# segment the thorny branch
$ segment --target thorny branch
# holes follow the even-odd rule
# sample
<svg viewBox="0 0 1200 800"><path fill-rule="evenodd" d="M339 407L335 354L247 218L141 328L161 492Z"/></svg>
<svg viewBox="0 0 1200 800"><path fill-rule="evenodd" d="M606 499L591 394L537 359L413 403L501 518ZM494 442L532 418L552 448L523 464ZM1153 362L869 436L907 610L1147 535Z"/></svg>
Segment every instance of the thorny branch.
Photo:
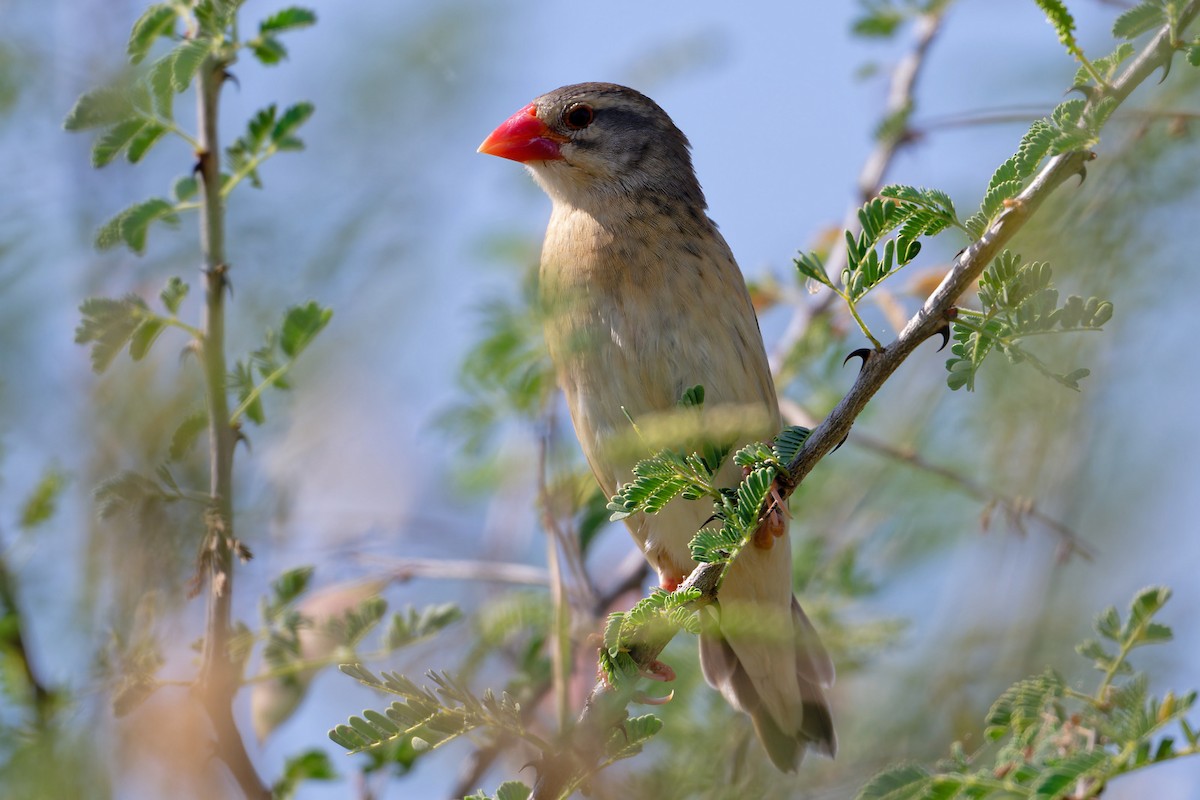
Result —
<svg viewBox="0 0 1200 800"><path fill-rule="evenodd" d="M224 300L228 284L224 238L225 232L224 206L221 198L220 149L218 137L218 109L220 90L226 75L226 63L210 55L200 70L197 117L201 148L197 169L202 179L203 195L200 217L206 291L202 351L209 416L210 468L210 507L206 517L208 539L202 557L201 571L207 574L208 606L202 663L197 689L213 726L217 758L224 762L247 798L266 798L271 796L250 759L233 716L233 704L240 682L240 665L234 661L229 648L232 633L231 612L235 556L240 554L233 529L232 471L235 431L231 425L226 391L225 330Z"/></svg>

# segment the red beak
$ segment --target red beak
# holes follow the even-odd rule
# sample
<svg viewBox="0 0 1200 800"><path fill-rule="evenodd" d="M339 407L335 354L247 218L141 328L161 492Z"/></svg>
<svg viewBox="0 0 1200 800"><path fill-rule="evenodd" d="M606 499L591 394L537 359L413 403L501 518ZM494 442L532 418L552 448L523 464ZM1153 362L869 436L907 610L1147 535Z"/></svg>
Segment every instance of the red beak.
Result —
<svg viewBox="0 0 1200 800"><path fill-rule="evenodd" d="M537 115L537 107L531 103L498 126L479 146L478 152L522 162L562 159L559 146L566 138L551 131Z"/></svg>

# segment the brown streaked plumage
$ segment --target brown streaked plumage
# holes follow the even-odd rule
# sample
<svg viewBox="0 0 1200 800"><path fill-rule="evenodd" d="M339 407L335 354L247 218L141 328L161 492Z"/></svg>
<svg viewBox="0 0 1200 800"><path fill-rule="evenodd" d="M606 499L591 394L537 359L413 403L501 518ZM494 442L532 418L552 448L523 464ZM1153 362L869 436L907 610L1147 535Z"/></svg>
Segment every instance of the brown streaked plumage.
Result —
<svg viewBox="0 0 1200 800"><path fill-rule="evenodd" d="M583 450L603 490L610 495L631 476L638 454L622 446L634 423L673 410L685 389L698 384L706 389L702 416L737 411L741 442L769 437L781 428L777 400L757 322L741 272L715 224L705 215L706 203L692 167L688 141L659 106L637 91L613 84L587 83L563 87L541 96L496 129L479 150L525 163L554 203L540 262L548 346ZM722 585L713 626L700 638L701 662L706 679L736 707L748 713L772 761L782 770L796 770L808 745L832 757L837 745L824 689L833 682L833 667L818 637L791 593L791 545L785 534L776 545L743 549ZM712 514L709 502L675 500L658 514L627 519L632 535L666 587L672 588L694 568L687 543ZM740 479L740 469L729 460L719 476L730 487Z"/></svg>

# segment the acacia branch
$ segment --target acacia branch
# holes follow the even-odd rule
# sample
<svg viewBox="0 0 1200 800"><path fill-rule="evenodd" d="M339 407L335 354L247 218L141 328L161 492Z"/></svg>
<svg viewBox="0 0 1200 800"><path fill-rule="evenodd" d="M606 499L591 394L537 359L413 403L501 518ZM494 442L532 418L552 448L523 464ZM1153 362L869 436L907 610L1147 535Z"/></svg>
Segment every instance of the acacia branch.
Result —
<svg viewBox="0 0 1200 800"><path fill-rule="evenodd" d="M1071 177L1082 174L1085 163L1095 156L1089 151L1077 150L1053 156L1025 188L1006 208L981 238L961 252L945 278L893 342L869 355L853 386L824 421L812 430L804 445L788 465L788 474L777 477L780 494L786 499L824 456L833 451L848 434L854 421L886 381L919 346L950 321L956 301L1053 192ZM598 768L608 733L627 717L626 706L637 696L632 680L617 688L601 679L590 693L575 729L559 752L547 755L539 764L532 800L562 800ZM1168 26L1159 31L1113 84L1097 88L1089 98L1082 119L1100 102L1111 99L1117 106L1158 68L1168 68L1178 46ZM697 611L715 601L719 579L726 564L709 563L698 566L679 589L700 589L701 594L690 606ZM678 631L662 626L656 626L630 648L629 654L641 668L653 662ZM1200 0L1190 0L1179 13L1179 30L1185 30L1200 12Z"/></svg>
<svg viewBox="0 0 1200 800"><path fill-rule="evenodd" d="M200 147L197 169L202 180L203 201L200 208L201 243L204 253L204 276L206 295L203 324L202 356L208 405L210 466L210 507L206 516L207 540L202 556L201 574L208 577L206 632L197 688L214 729L216 755L227 766L246 798L267 798L271 796L250 759L233 716L233 702L240 686L240 663L235 663L230 653L233 570L237 546L234 534L232 465L236 436L230 421L226 385L224 297L227 287L224 204L221 193L220 150L218 135L219 98L227 64L216 56L209 56L200 70L197 91L197 118Z"/></svg>

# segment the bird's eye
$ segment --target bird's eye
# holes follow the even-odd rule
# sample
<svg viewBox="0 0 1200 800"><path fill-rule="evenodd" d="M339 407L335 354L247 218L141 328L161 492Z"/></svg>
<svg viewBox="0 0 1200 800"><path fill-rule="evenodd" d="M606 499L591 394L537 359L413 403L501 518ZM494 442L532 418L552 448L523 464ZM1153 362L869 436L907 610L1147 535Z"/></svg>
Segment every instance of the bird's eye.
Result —
<svg viewBox="0 0 1200 800"><path fill-rule="evenodd" d="M581 103L577 103L570 106L563 112L562 119L564 125L569 128L575 130L580 130L590 125L594 118L594 112L591 106Z"/></svg>

